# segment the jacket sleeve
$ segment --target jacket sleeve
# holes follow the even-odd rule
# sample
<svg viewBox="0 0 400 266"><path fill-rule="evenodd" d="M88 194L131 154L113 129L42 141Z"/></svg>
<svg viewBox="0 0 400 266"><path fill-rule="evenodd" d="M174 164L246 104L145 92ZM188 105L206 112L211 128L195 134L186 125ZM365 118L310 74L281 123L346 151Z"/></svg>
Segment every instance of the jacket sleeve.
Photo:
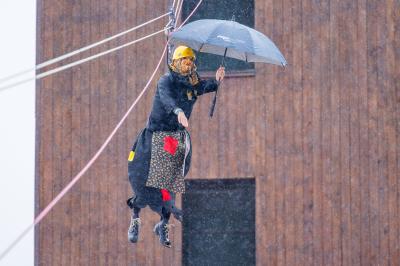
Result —
<svg viewBox="0 0 400 266"><path fill-rule="evenodd" d="M195 88L197 90L197 94L200 95L207 93L216 91L218 87L219 84L216 79L208 79L206 80L200 80L199 84L196 85Z"/></svg>
<svg viewBox="0 0 400 266"><path fill-rule="evenodd" d="M178 107L175 99L175 95L174 95L171 87L165 79L161 79L158 84L158 89L161 103L168 114L172 112L179 107Z"/></svg>

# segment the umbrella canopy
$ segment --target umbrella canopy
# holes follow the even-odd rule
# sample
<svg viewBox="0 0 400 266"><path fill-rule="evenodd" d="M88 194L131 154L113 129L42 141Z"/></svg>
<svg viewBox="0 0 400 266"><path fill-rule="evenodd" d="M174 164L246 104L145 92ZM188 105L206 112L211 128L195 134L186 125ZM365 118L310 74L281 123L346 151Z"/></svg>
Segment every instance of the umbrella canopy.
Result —
<svg viewBox="0 0 400 266"><path fill-rule="evenodd" d="M200 52L215 54L250 62L262 62L285 66L287 63L283 55L272 41L265 35L251 28L233 21L210 19L205 19L192 22L184 26L180 29L172 33L170 37L170 42L175 45L185 45Z"/></svg>

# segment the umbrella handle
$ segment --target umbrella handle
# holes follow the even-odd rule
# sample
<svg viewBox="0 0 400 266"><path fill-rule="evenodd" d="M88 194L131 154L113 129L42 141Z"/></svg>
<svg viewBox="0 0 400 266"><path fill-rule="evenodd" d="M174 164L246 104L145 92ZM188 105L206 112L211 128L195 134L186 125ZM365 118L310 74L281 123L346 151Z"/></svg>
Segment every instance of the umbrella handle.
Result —
<svg viewBox="0 0 400 266"><path fill-rule="evenodd" d="M215 92L212 102L210 109L209 115L211 119L213 116L213 115L216 103L218 88L217 89Z"/></svg>
<svg viewBox="0 0 400 266"><path fill-rule="evenodd" d="M225 67L225 61L227 50L229 48L225 48L224 55L222 61L221 66Z"/></svg>
<svg viewBox="0 0 400 266"><path fill-rule="evenodd" d="M220 80L218 80L218 86L215 92L212 102L209 115L210 115L210 118L214 117L213 116L214 111L216 103L217 98L218 88L220 84ZM227 50L227 48L225 48L224 54L221 65L223 67L225 67L225 61Z"/></svg>

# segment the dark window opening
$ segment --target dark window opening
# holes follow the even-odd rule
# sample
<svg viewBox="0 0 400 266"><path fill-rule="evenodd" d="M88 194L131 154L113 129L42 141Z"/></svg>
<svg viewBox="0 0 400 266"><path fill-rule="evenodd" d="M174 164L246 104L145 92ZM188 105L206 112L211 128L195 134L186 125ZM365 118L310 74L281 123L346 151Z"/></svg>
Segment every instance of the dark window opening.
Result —
<svg viewBox="0 0 400 266"><path fill-rule="evenodd" d="M183 265L256 265L255 254L256 250L255 243L255 183L254 179L219 179L217 180L186 180L187 192L183 194L182 203L184 212L183 227L183 240L182 244L183 250Z"/></svg>
<svg viewBox="0 0 400 266"><path fill-rule="evenodd" d="M237 22L253 28L255 24L254 19L254 0L242 1L244 0L203 0L203 2L187 23L201 19L214 19L233 20ZM206 53L201 53L197 52L197 63L199 72L206 72L215 71L221 64L223 56L213 55ZM225 61L227 72L238 73L254 73L255 63L249 63L239 60L230 58L226 58ZM182 22L187 17L197 4L199 0L184 0L182 8Z"/></svg>

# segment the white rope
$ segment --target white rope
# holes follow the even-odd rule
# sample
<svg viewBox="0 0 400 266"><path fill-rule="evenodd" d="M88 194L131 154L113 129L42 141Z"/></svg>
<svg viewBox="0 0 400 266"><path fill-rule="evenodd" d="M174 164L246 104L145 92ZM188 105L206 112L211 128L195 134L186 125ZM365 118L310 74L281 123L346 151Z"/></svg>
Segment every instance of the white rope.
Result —
<svg viewBox="0 0 400 266"><path fill-rule="evenodd" d="M174 28L176 28L177 24L177 23L179 19L181 8L183 4L183 0L181 1L182 0L178 0L177 5L175 12L176 17L175 22Z"/></svg>
<svg viewBox="0 0 400 266"><path fill-rule="evenodd" d="M0 79L0 83L2 83L9 80L14 78L25 74L35 70L35 68L31 68L11 75Z"/></svg>
<svg viewBox="0 0 400 266"><path fill-rule="evenodd" d="M48 76L61 71L72 67L89 61L110 53L136 43L146 39L160 33L165 31L164 27L163 29L138 39L122 45L105 51L86 58L73 62L64 66L59 67L45 72L40 74L35 77L28 78L5 86L0 87L0 92L2 91L21 84L37 79L37 80Z"/></svg>
<svg viewBox="0 0 400 266"><path fill-rule="evenodd" d="M71 63L66 65L40 74L36 76L36 80L50 75L61 71L86 62L97 58L110 53L118 50L138 42L153 36L162 32L164 32L165 28L156 32L146 36L133 41L119 46L105 51L78 61Z"/></svg>
<svg viewBox="0 0 400 266"><path fill-rule="evenodd" d="M35 66L37 67L29 69L28 69L1 79L0 78L0 83L2 83L6 81L27 73L36 70L38 70L47 66L55 63L75 55L107 42L124 35L128 33L138 29L153 22L171 14L171 12L168 12L156 18L150 20L139 25L122 32L92 44L66 54L53 59L49 60ZM22 81L21 81L17 83L19 84L24 82Z"/></svg>
<svg viewBox="0 0 400 266"><path fill-rule="evenodd" d="M117 34L88 46L82 48L59 57L45 62L38 65L37 65L36 69L40 69L51 64L58 62L64 59L87 50L104 43L126 34L142 27L153 22L166 16L170 14L170 12L168 12L158 17L148 21L144 23L125 31Z"/></svg>
<svg viewBox="0 0 400 266"><path fill-rule="evenodd" d="M178 0L177 3L175 10L175 16L177 14L180 3L181 0Z"/></svg>

